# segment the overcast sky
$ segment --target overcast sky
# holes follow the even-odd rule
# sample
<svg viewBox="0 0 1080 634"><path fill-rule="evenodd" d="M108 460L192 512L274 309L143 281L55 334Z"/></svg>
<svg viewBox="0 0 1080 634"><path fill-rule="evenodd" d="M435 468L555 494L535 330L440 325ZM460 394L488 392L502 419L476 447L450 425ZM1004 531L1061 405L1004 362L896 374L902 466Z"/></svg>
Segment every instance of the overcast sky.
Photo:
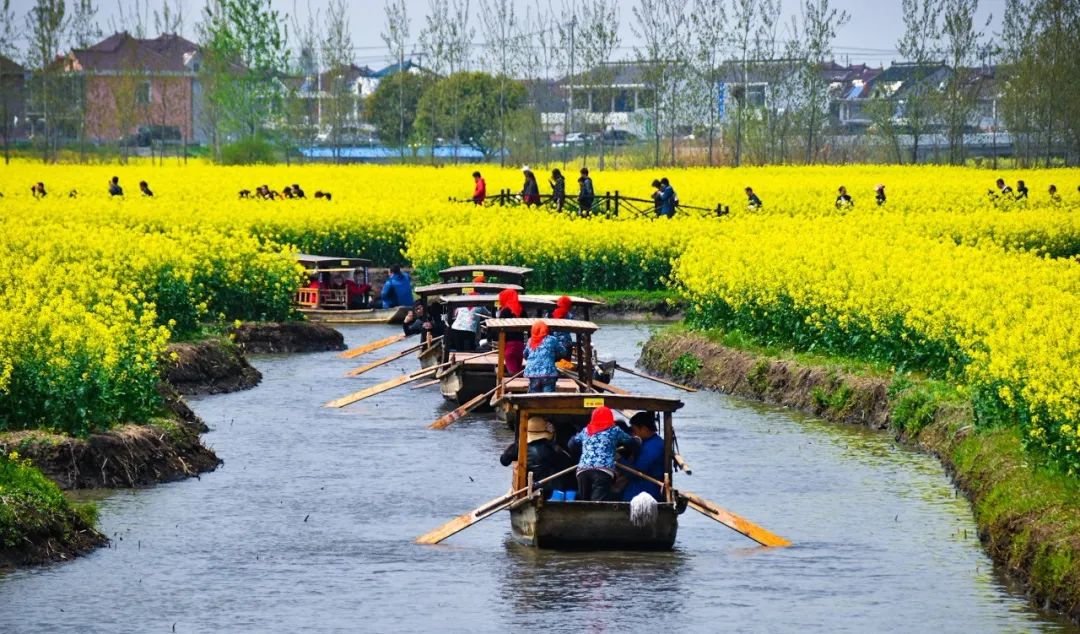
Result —
<svg viewBox="0 0 1080 634"><path fill-rule="evenodd" d="M851 14L850 22L840 30L833 50L838 61L863 62L873 65L887 65L898 58L895 45L903 30L901 0L832 0L832 5ZM384 22L383 0L350 0L355 62L379 68L387 62L387 51L380 37ZM153 12L161 8L163 0L99 0L99 18L105 31L112 24L124 25L120 18L122 12L131 23L137 7L141 7L147 30L153 31ZM632 57L636 40L631 29L633 0L619 0L621 47L615 57ZM326 0L272 0L274 7L290 16L290 31L294 17L306 20L310 7L315 10L325 5ZM980 0L978 25L982 25L992 15L993 19L987 32L988 36L999 32L1005 0ZM179 0L185 15L185 34L192 37L205 0ZM413 42L422 27L429 0L405 0L411 21ZM519 12L519 19L523 19L527 8L562 6L563 0L514 0ZM799 0L782 0L786 24L792 14L798 12ZM33 4L33 0L12 0L13 10L24 15ZM481 0L472 0L473 14L477 14ZM481 43L485 39L480 33L474 40ZM170 0L171 6L176 6L177 0Z"/></svg>

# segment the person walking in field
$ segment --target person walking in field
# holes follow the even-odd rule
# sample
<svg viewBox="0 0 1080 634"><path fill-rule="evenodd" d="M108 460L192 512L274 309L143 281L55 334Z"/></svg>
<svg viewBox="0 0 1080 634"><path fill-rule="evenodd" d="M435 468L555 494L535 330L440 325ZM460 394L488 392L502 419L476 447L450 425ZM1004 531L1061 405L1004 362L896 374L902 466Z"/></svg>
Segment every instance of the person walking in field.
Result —
<svg viewBox="0 0 1080 634"><path fill-rule="evenodd" d="M557 211L561 213L564 207L566 194L565 183L565 179L560 170L556 168L553 169L549 183L552 188L552 194L551 201L556 207Z"/></svg>
<svg viewBox="0 0 1080 634"><path fill-rule="evenodd" d="M1061 197L1058 192L1055 184L1050 184L1048 191L1049 197L1052 203L1056 205L1060 205L1062 201Z"/></svg>
<svg viewBox="0 0 1080 634"><path fill-rule="evenodd" d="M835 207L838 209L844 209L853 208L854 205L852 197L848 193L845 186L839 186L838 195L835 202Z"/></svg>
<svg viewBox="0 0 1080 634"><path fill-rule="evenodd" d="M747 186L745 189L745 193L747 197L747 209L751 211L756 211L761 209L763 205L761 199L756 194L751 187Z"/></svg>
<svg viewBox="0 0 1080 634"><path fill-rule="evenodd" d="M123 196L123 189L119 184L119 180L117 176L113 176L109 183L108 190L110 197Z"/></svg>
<svg viewBox="0 0 1080 634"><path fill-rule="evenodd" d="M153 197L154 195L150 189L146 181L140 181L139 185L141 193L143 197Z"/></svg>
<svg viewBox="0 0 1080 634"><path fill-rule="evenodd" d="M586 216L590 215L592 210L595 197L593 181L590 177L588 168L582 168L580 169L578 201L581 215Z"/></svg>
<svg viewBox="0 0 1080 634"><path fill-rule="evenodd" d="M666 177L662 177L660 181L661 188L659 197L660 209L659 215L669 218L673 218L678 204L678 198L675 191Z"/></svg>
<svg viewBox="0 0 1080 634"><path fill-rule="evenodd" d="M31 188L32 196L36 199L38 199L46 197L47 193L43 182L38 182L33 184Z"/></svg>
<svg viewBox="0 0 1080 634"><path fill-rule="evenodd" d="M876 203L879 207L884 205L886 202L885 184L878 184L875 189L875 199Z"/></svg>
<svg viewBox="0 0 1080 634"><path fill-rule="evenodd" d="M486 197L486 184L479 171L474 171L472 175L474 179L474 191L472 197L473 204L482 205Z"/></svg>
<svg viewBox="0 0 1080 634"><path fill-rule="evenodd" d="M1029 191L1024 181L1022 180L1017 180L1016 200L1026 200L1028 197Z"/></svg>

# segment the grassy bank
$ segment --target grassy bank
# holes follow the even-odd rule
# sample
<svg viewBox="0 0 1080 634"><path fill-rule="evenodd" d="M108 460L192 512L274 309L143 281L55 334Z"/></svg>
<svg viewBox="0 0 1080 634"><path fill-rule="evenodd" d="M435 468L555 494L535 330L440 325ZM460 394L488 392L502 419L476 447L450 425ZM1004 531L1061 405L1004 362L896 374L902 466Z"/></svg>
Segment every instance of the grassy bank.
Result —
<svg viewBox="0 0 1080 634"><path fill-rule="evenodd" d="M46 562L70 558L106 542L106 538L93 528L96 520L96 507L91 503L76 504L69 501L55 484L16 452L0 455L0 549L0 567Z"/></svg>
<svg viewBox="0 0 1080 634"><path fill-rule="evenodd" d="M655 335L644 348L641 362L652 371L706 388L796 408L830 420L864 425L892 432L900 441L937 455L971 503L982 541L996 564L1026 586L1033 602L1040 607L1057 610L1080 621L1080 482L1060 472L1036 465L1021 443L1021 431L1015 427L975 427L970 397L962 386L909 373L898 374L878 364L826 355L797 353L781 348L758 345L742 333L693 332L679 326Z"/></svg>

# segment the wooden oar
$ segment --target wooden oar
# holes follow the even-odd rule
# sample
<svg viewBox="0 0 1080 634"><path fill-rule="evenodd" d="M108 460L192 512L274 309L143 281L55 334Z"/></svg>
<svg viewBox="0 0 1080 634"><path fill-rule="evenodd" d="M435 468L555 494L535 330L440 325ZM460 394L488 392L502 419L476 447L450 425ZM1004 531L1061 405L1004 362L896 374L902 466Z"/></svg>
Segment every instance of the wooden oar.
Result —
<svg viewBox="0 0 1080 634"><path fill-rule="evenodd" d="M697 389L639 372L623 366L616 362L615 367L622 371L637 377L653 381L672 387L689 392L697 392Z"/></svg>
<svg viewBox="0 0 1080 634"><path fill-rule="evenodd" d="M686 499L689 507L763 545L771 547L783 547L790 546L791 542L719 506L712 502L692 493L680 490L675 493ZM659 486L663 489L664 483L633 468L617 462L616 467Z"/></svg>
<svg viewBox="0 0 1080 634"><path fill-rule="evenodd" d="M385 347L404 340L407 336L404 333L395 335L342 352L337 357L350 359Z"/></svg>
<svg viewBox="0 0 1080 634"><path fill-rule="evenodd" d="M413 381L433 375L444 366L439 365L411 374L406 374L365 389L325 403L322 407L331 408L340 408L359 401L382 393Z"/></svg>
<svg viewBox="0 0 1080 634"><path fill-rule="evenodd" d="M411 387L410 386L410 390L416 390L421 389L435 385L439 384L442 381L439 379L434 379L432 380L420 383Z"/></svg>
<svg viewBox="0 0 1080 634"><path fill-rule="evenodd" d="M431 545L436 544L459 532L508 507L514 503L522 493L527 492L528 486L498 498L494 499L475 509L459 516L439 527L417 538L415 543ZM575 470L578 465L573 465L532 485L534 490L539 490L542 485Z"/></svg>
<svg viewBox="0 0 1080 634"><path fill-rule="evenodd" d="M401 358L421 348L426 344L419 344L405 350L351 370L344 374L348 377L354 377L359 376L371 370Z"/></svg>
<svg viewBox="0 0 1080 634"><path fill-rule="evenodd" d="M687 500L689 507L718 522L738 532L764 546L771 547L783 547L790 546L791 542L744 518L734 514L710 501L690 492L680 490L676 493Z"/></svg>
<svg viewBox="0 0 1080 634"><path fill-rule="evenodd" d="M429 429L443 429L465 416L470 412L478 407L486 400L490 399L493 394L499 389L500 385L497 385L487 392L477 396L445 415L441 417L428 426ZM512 380L522 375L523 370L507 378L500 386L506 386Z"/></svg>

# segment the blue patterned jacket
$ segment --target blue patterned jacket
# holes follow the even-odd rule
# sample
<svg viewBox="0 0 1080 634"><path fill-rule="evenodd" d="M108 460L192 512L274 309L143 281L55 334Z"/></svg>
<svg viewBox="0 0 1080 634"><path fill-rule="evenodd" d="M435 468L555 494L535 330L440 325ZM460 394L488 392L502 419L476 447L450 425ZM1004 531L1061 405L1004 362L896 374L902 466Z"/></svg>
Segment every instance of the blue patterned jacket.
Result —
<svg viewBox="0 0 1080 634"><path fill-rule="evenodd" d="M590 469L600 469L614 474L615 466L615 454L617 447L635 442L632 437L616 425L606 430L590 437L584 428L571 438L568 444L571 449L581 446L582 452L578 467L578 472Z"/></svg>
<svg viewBox="0 0 1080 634"><path fill-rule="evenodd" d="M561 342L554 335L547 335L536 349L530 349L527 341L524 349L525 367L524 376L528 378L555 377L559 374L555 364L556 360L565 353Z"/></svg>

